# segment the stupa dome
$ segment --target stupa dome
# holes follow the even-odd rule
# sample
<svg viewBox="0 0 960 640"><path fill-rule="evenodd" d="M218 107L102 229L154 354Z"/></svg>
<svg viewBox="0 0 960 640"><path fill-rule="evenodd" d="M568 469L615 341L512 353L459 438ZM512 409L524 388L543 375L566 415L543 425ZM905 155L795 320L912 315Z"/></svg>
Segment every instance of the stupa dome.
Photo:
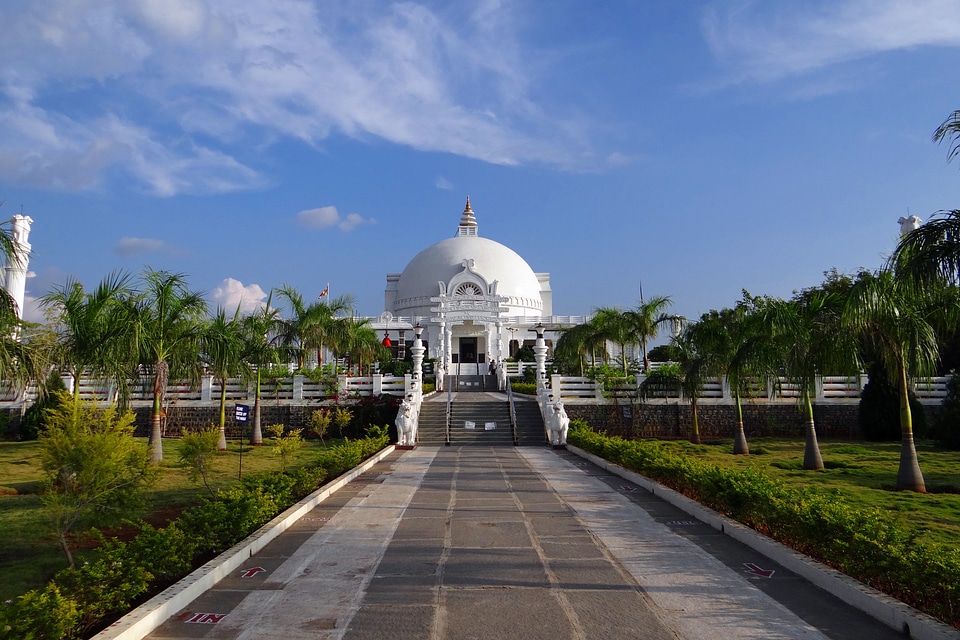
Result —
<svg viewBox="0 0 960 640"><path fill-rule="evenodd" d="M492 293L508 298L503 304L510 316L538 316L551 311L545 307L541 291L549 289L548 274L543 274L545 284L518 253L500 243L477 235L477 225L468 199L456 236L443 240L424 249L413 258L395 281L395 296L388 290L387 309L400 316L430 316L431 297L438 297L443 289L448 295L479 295Z"/></svg>

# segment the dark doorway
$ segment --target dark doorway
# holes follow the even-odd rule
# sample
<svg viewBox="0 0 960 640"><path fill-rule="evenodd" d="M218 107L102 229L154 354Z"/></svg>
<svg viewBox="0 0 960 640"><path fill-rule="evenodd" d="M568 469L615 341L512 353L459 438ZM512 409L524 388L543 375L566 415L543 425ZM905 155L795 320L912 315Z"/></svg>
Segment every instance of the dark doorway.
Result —
<svg viewBox="0 0 960 640"><path fill-rule="evenodd" d="M477 356L477 338L473 337L474 338L459 338L459 361L462 363L478 363Z"/></svg>

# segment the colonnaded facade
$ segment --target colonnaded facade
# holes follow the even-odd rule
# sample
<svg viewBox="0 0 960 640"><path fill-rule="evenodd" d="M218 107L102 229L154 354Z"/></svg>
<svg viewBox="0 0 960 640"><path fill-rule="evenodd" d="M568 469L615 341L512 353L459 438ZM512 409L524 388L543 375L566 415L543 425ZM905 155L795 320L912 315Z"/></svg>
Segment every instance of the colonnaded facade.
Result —
<svg viewBox="0 0 960 640"><path fill-rule="evenodd" d="M427 357L433 358L449 373L486 373L485 367L492 360L498 362L513 355L523 344L534 345L539 332L552 348L562 329L587 321L585 316L554 316L550 273L534 271L520 255L504 245L480 235L476 217L468 198L454 236L435 243L414 256L401 273L391 273L386 275L385 312L371 323L381 337L398 348L398 357L402 358L416 326L420 324Z"/></svg>

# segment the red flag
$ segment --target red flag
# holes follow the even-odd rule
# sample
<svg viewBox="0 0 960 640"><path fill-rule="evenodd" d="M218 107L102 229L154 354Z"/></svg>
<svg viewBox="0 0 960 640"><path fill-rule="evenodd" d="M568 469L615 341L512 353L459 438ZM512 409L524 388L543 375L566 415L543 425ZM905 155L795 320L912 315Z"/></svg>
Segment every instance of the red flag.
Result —
<svg viewBox="0 0 960 640"><path fill-rule="evenodd" d="M318 299L322 299L324 297L328 295L329 289L329 285L328 283L320 294L319 293Z"/></svg>

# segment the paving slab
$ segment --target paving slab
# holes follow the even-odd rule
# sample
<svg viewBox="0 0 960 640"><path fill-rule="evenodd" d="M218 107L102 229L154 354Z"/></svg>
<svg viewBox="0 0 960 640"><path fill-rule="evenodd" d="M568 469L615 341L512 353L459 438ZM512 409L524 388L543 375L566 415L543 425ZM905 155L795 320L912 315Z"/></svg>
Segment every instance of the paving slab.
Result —
<svg viewBox="0 0 960 640"><path fill-rule="evenodd" d="M563 452L547 448L479 447L422 447L392 455L311 512L251 559L243 571L231 574L156 630L151 638L375 639L386 638L445 640L519 638L694 640L714 638L773 639L894 640L899 634L728 537L628 481ZM744 571L744 564L754 560L775 568L775 578L765 579Z"/></svg>

